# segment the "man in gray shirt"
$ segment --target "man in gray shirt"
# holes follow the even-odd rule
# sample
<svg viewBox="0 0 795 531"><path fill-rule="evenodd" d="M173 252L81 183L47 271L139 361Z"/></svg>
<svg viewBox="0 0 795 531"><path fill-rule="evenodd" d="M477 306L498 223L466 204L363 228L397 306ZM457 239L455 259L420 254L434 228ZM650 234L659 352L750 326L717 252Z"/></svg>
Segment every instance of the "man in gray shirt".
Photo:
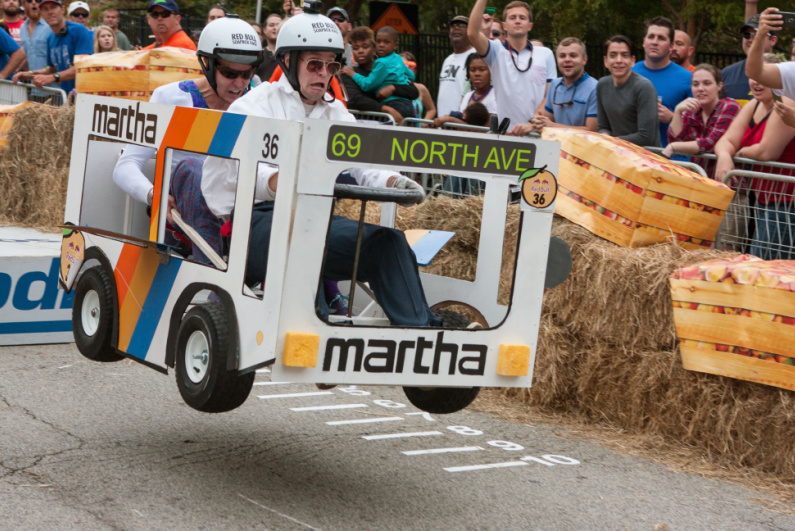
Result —
<svg viewBox="0 0 795 531"><path fill-rule="evenodd" d="M635 63L634 45L627 37L619 35L610 38L607 42L604 63L610 74L600 79L597 85L598 123L598 132L620 138L641 146L660 146L657 93L651 82L631 70Z"/></svg>

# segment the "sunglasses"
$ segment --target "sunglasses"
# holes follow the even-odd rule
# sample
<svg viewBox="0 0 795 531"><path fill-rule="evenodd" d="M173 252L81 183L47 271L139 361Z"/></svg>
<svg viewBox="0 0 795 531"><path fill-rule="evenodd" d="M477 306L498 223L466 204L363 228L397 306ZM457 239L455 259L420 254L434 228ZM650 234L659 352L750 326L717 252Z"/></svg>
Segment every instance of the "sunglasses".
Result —
<svg viewBox="0 0 795 531"><path fill-rule="evenodd" d="M254 74L254 69L252 69L241 71L220 65L216 65L216 70L225 78L230 80L234 80L241 76L244 80L248 80L252 78Z"/></svg>
<svg viewBox="0 0 795 531"><path fill-rule="evenodd" d="M347 20L343 17L331 17L331 20L337 23L347 22L345 21Z"/></svg>
<svg viewBox="0 0 795 531"><path fill-rule="evenodd" d="M157 18L165 19L170 17L173 13L169 11L150 11L148 14L149 17L153 19L159 19Z"/></svg>
<svg viewBox="0 0 795 531"><path fill-rule="evenodd" d="M502 36L502 32L497 30L495 30L491 32L491 35L494 37L498 37Z"/></svg>
<svg viewBox="0 0 795 531"><path fill-rule="evenodd" d="M88 18L89 16L89 14L88 13L78 12L74 12L69 16L77 18Z"/></svg>
<svg viewBox="0 0 795 531"><path fill-rule="evenodd" d="M754 39L756 35L756 32L753 32L747 31L742 33L742 37L745 39ZM766 35L771 36L770 32Z"/></svg>
<svg viewBox="0 0 795 531"><path fill-rule="evenodd" d="M326 71L332 76L336 74L340 69L342 65L338 62L325 62L320 60L314 59L307 60L301 59L303 61L307 64L307 71L310 73L318 73L325 67Z"/></svg>

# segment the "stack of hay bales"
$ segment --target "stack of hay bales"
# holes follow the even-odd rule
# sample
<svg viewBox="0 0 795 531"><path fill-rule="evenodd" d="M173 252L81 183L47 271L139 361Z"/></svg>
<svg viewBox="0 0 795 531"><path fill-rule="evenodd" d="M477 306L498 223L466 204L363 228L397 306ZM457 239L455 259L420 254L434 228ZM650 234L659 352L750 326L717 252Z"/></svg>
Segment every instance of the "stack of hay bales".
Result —
<svg viewBox="0 0 795 531"><path fill-rule="evenodd" d="M749 467L777 474L783 480L795 480L795 456L784 441L795 439L795 396L791 392L742 381L684 370L677 348L669 276L678 269L710 260L731 257L729 253L711 250L688 251L675 241L634 249L617 246L556 215L551 234L567 241L572 248L573 268L568 281L546 292L534 372L534 383L531 389L507 389L505 393L526 403L593 422L603 423L629 433L653 435L704 449L713 461L724 465ZM477 258L473 248L477 241L483 199L476 197L459 200L437 197L410 209L398 208L397 229L431 228L458 232L424 271L472 280ZM510 205L504 257L514 257L519 209ZM512 277L512 264L504 262L501 281L501 302L506 303ZM337 212L358 220L358 203L344 201ZM378 205L368 205L367 222L379 221Z"/></svg>
<svg viewBox="0 0 795 531"><path fill-rule="evenodd" d="M4 148L8 142L8 134L13 124L15 115L24 108L36 105L36 104L28 101L17 104L9 105L0 105L0 149Z"/></svg>

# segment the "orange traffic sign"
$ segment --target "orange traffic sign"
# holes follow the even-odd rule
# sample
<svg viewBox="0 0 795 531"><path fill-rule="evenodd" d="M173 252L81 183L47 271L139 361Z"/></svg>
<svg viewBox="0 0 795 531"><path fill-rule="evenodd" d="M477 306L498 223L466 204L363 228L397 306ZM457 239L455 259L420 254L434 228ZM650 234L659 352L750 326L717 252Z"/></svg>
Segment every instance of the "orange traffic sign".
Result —
<svg viewBox="0 0 795 531"><path fill-rule="evenodd" d="M371 27L374 32L384 27L391 26L399 32L397 33L406 34L417 35L418 31L398 5L394 3L391 3Z"/></svg>

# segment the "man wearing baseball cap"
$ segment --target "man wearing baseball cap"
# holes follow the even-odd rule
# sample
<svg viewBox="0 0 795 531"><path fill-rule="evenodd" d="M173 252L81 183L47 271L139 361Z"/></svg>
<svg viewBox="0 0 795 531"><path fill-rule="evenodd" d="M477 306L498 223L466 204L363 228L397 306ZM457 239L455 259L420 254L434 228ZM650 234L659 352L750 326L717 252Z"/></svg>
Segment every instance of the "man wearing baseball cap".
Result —
<svg viewBox="0 0 795 531"><path fill-rule="evenodd" d="M82 25L66 20L62 0L40 0L39 5L40 14L52 31L47 40L48 55L47 60L48 66L37 70L17 73L14 77L14 81L32 81L35 86L40 87L57 82L67 94L75 88L75 76L74 59L75 55L88 54L93 54L93 33Z"/></svg>
<svg viewBox="0 0 795 531"><path fill-rule="evenodd" d="M459 15L453 17L449 22L449 38L454 52L444 60L440 74L437 102L437 116L444 116L453 111L458 111L463 93L466 80L465 62L468 56L475 51L470 42L467 32L469 17Z"/></svg>
<svg viewBox="0 0 795 531"><path fill-rule="evenodd" d="M86 2L79 0L70 3L68 9L67 14L70 21L80 24L88 28L88 21L90 14L90 6Z"/></svg>
<svg viewBox="0 0 795 531"><path fill-rule="evenodd" d="M181 29L180 22L179 8L177 4L174 0L151 0L149 4L147 20L155 37L155 43L145 47L142 49L150 49L162 47L177 47L197 51L197 47L190 37Z"/></svg>
<svg viewBox="0 0 795 531"><path fill-rule="evenodd" d="M748 82L748 78L745 72L746 63L746 59L728 66L722 70L722 75L723 89L725 96L735 99L740 105L744 105L750 98L750 90ZM749 18L746 22L740 29L743 53L747 56L756 35L759 24L759 15L757 14ZM777 31L769 31L764 40L764 53L771 52L777 40Z"/></svg>
<svg viewBox="0 0 795 531"><path fill-rule="evenodd" d="M337 26L342 34L344 45L345 45L342 64L348 66L354 66L352 58L352 46L348 40L348 36L352 29L352 27L346 10L339 7L333 7L328 10L326 16L332 20Z"/></svg>

